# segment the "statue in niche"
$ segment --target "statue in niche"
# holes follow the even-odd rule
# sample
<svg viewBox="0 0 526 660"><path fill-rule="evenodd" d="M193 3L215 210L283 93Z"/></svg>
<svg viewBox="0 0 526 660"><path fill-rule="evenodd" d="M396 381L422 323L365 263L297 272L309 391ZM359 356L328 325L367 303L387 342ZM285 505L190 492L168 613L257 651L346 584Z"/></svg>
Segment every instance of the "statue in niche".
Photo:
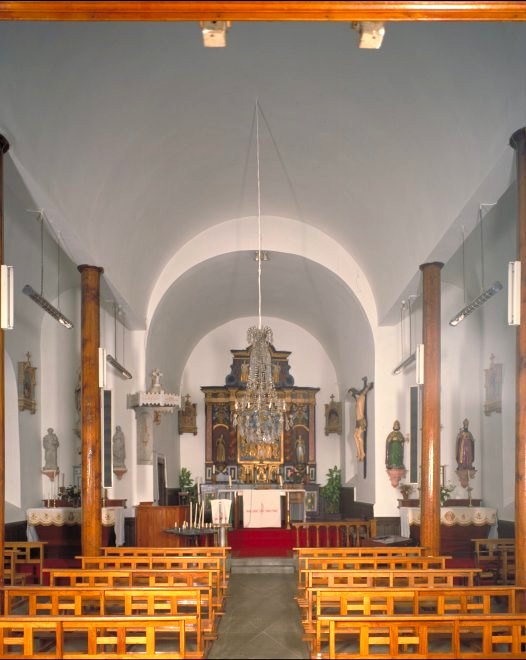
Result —
<svg viewBox="0 0 526 660"><path fill-rule="evenodd" d="M305 465L305 443L303 438L300 433L297 438L295 443L296 463L299 465Z"/></svg>
<svg viewBox="0 0 526 660"><path fill-rule="evenodd" d="M58 452L59 441L57 436L54 432L54 428L49 428L45 437L44 435L43 441L45 464L43 468L44 471L57 472L58 468L57 458Z"/></svg>
<svg viewBox="0 0 526 660"><path fill-rule="evenodd" d="M226 462L226 449L224 437L222 433L217 439L216 442L216 463L223 466Z"/></svg>

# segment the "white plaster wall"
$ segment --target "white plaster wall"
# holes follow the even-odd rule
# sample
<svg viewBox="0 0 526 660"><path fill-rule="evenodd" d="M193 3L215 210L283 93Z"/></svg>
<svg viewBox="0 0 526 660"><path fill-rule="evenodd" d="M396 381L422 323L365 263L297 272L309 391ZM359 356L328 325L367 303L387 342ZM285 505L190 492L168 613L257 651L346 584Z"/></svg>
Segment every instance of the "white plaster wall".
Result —
<svg viewBox="0 0 526 660"><path fill-rule="evenodd" d="M204 479L205 443L205 422L204 397L200 386L223 386L232 362L231 349L241 349L247 346L246 333L248 328L258 322L254 319L245 318L233 321L216 328L197 344L186 365L181 382L181 395L190 394L192 403L197 403L197 435L184 434L179 438L180 454L180 467L187 467L195 478ZM325 437L325 403L329 402L332 393L337 401L337 386L335 370L322 346L307 332L294 324L276 318L264 318L263 323L270 326L274 333L274 345L277 350L292 351L289 359L290 371L296 386L320 387L316 397L317 481L325 484L325 476L329 468L340 464L340 437L333 434Z"/></svg>

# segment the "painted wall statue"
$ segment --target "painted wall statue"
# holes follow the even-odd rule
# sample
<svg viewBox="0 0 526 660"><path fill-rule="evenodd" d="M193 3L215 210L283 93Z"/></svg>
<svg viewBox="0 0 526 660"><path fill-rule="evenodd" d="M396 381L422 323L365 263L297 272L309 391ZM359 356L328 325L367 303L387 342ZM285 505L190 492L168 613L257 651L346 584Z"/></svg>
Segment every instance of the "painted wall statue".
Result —
<svg viewBox="0 0 526 660"><path fill-rule="evenodd" d="M469 420L464 418L463 425L457 434L456 443L456 456L457 466L456 473L462 487L469 488L469 480L475 478L476 470L473 464L475 457L475 444L473 436L469 429Z"/></svg>
<svg viewBox="0 0 526 660"><path fill-rule="evenodd" d="M388 435L386 439L386 451L385 460L387 472L393 487L397 487L401 479L406 476L406 469L404 463L404 444L406 440L400 430L400 422L396 419L393 424L393 429Z"/></svg>

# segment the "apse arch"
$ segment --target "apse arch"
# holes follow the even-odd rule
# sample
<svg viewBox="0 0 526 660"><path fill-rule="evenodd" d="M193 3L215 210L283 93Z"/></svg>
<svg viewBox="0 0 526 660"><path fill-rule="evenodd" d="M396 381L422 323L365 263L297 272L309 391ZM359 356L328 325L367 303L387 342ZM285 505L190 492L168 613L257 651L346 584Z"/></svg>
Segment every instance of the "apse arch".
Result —
<svg viewBox="0 0 526 660"><path fill-rule="evenodd" d="M378 326L377 306L369 281L353 257L333 238L313 226L290 218L274 216L264 216L262 220L264 249L273 252L279 252L301 256L322 266L331 271L349 287L362 307L372 331ZM219 255L239 251L254 251L255 245L254 217L243 217L217 224L198 234L177 251L164 267L156 281L149 299L147 311L147 336L155 312L163 297L174 282L186 272L201 262Z"/></svg>

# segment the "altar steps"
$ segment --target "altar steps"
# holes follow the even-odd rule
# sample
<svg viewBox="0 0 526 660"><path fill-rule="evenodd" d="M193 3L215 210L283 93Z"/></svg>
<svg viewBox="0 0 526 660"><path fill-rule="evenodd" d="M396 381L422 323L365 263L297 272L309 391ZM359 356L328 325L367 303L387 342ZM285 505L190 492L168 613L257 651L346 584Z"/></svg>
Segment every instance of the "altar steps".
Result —
<svg viewBox="0 0 526 660"><path fill-rule="evenodd" d="M295 574L297 567L297 559L294 557L284 557L274 556L266 557L262 556L252 557L238 557L232 556L230 560L230 573L235 574Z"/></svg>

